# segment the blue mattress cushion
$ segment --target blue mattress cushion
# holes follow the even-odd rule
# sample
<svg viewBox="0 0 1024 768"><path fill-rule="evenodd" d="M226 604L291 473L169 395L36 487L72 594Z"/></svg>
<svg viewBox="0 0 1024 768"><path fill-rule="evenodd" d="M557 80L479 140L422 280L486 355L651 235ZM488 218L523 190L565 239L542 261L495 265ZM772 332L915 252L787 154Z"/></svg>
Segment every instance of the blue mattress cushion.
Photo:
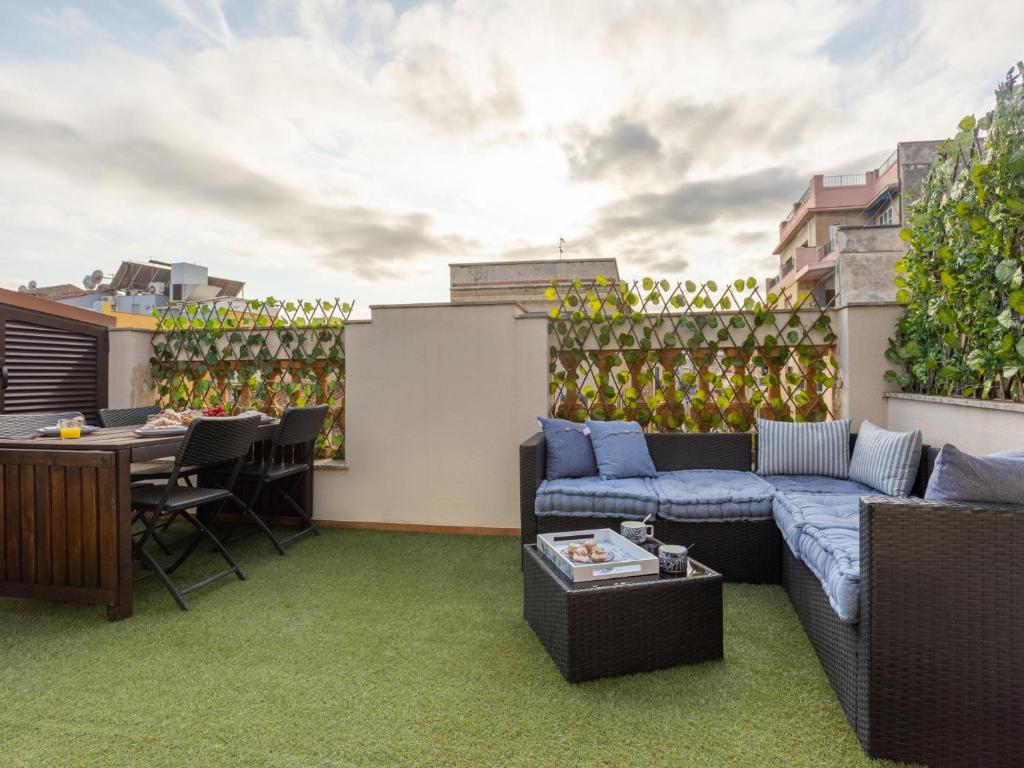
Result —
<svg viewBox="0 0 1024 768"><path fill-rule="evenodd" d="M642 477L604 480L596 476L577 478L566 478L542 481L537 491L535 511L538 516L603 517L617 517L627 519L642 519L649 515L653 518L658 512L658 497L654 487L654 478Z"/></svg>
<svg viewBox="0 0 1024 768"><path fill-rule="evenodd" d="M879 491L857 481L818 475L766 475L761 477L780 492L843 494L880 495Z"/></svg>
<svg viewBox="0 0 1024 768"><path fill-rule="evenodd" d="M735 520L768 518L771 513L774 490L769 484L751 472L732 470L710 470L695 469L659 473L654 482L659 501L659 517L676 520Z"/></svg>
<svg viewBox="0 0 1024 768"><path fill-rule="evenodd" d="M773 516L788 547L797 559L802 559L800 541L805 525L810 524L821 526L843 527L855 530L859 528L859 503L860 495L851 494L791 493L776 493L773 502Z"/></svg>
<svg viewBox="0 0 1024 768"><path fill-rule="evenodd" d="M858 620L859 610L860 564L859 559L859 532L856 528L823 526L808 523L804 528L800 540L800 548L803 560L820 581L832 607L843 622L854 623Z"/></svg>

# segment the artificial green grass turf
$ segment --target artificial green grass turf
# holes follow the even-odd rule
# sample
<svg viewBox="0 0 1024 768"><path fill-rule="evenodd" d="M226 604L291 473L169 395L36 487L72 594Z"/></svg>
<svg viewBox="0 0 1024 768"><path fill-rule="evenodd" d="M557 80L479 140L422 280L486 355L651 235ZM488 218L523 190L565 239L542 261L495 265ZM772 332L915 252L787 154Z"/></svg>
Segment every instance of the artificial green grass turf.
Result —
<svg viewBox="0 0 1024 768"><path fill-rule="evenodd" d="M0 599L0 766L47 766L432 766L853 766L874 764L865 758L780 586L725 585L725 661L574 685L565 683L522 617L518 541L512 539L328 530L324 536L298 541L285 558L273 553L267 541L253 536L232 546L250 580L226 579L189 597L193 610L184 614L152 578L136 585L135 617L108 625L100 608ZM192 567L207 574L219 565L206 553Z"/></svg>

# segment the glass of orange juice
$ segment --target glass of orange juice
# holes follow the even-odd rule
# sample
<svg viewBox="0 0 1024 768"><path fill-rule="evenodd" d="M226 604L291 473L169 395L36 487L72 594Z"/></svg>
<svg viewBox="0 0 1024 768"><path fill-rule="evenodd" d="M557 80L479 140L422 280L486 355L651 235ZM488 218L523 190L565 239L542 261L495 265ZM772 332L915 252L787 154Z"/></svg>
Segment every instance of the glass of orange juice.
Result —
<svg viewBox="0 0 1024 768"><path fill-rule="evenodd" d="M81 435L81 429L84 419L77 417L76 418L62 419L58 420L57 425L61 439L78 439Z"/></svg>

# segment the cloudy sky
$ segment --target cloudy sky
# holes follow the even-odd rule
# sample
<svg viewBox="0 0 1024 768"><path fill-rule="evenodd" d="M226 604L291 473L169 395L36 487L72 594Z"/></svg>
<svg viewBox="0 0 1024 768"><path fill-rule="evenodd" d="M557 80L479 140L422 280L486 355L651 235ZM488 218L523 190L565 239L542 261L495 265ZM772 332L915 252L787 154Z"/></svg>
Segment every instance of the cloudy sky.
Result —
<svg viewBox="0 0 1024 768"><path fill-rule="evenodd" d="M204 262L214 274L247 280L247 295L352 297L362 304L446 299L449 262L553 256L560 236L574 255L617 256L623 274L706 278L769 273L778 222L814 172L866 170L883 161L898 141L945 137L964 114L988 109L996 80L1024 54L1024 3L1012 0L976 4L938 0L716 2L653 0L535 0L426 2L367 0L94 0L83 2L0 0L0 284L76 282L97 267L111 272L122 259Z"/></svg>

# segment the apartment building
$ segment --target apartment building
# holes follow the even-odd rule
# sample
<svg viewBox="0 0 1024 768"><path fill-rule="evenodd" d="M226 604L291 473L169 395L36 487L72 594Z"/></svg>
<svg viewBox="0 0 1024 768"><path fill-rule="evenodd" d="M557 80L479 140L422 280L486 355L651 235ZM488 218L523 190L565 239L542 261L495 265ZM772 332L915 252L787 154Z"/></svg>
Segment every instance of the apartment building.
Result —
<svg viewBox="0 0 1024 768"><path fill-rule="evenodd" d="M819 303L847 304L893 301L895 292L892 282L892 266L906 250L898 234L904 223L906 206L915 197L936 156L937 141L900 142L894 151L877 167L860 173L832 175L819 174L812 177L807 188L779 226L779 241L773 252L779 259L779 272L766 280L766 290L792 302L805 293L811 293Z"/></svg>

